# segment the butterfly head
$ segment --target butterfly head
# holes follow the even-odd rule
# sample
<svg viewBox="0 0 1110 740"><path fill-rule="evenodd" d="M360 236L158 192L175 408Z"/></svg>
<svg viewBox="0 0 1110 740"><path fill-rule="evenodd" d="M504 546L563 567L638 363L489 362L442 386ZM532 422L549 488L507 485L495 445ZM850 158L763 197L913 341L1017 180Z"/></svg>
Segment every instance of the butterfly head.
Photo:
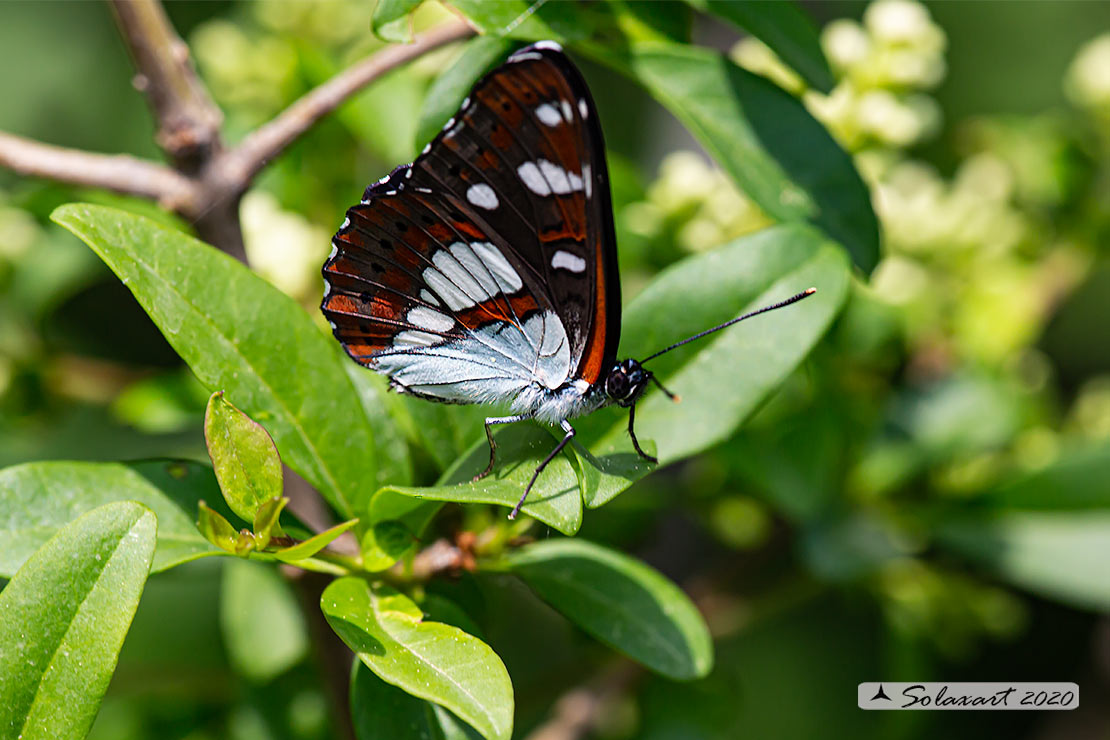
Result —
<svg viewBox="0 0 1110 740"><path fill-rule="evenodd" d="M606 393L613 402L623 407L628 407L634 404L643 394L649 381L653 378L652 373L644 368L639 361L632 359L626 359L615 365L609 373L606 379L604 388Z"/></svg>

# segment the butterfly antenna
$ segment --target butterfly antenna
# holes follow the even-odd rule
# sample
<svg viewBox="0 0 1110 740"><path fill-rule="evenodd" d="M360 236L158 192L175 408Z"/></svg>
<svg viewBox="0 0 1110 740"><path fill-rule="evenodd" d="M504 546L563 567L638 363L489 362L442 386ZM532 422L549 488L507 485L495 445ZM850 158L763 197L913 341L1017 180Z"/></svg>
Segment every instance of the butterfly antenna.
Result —
<svg viewBox="0 0 1110 740"><path fill-rule="evenodd" d="M651 355L640 362L642 364L681 346L728 327L739 322L767 312L788 306L801 300L815 293L817 289L812 287L806 290L778 303L767 306L730 320L678 342L662 350Z"/></svg>

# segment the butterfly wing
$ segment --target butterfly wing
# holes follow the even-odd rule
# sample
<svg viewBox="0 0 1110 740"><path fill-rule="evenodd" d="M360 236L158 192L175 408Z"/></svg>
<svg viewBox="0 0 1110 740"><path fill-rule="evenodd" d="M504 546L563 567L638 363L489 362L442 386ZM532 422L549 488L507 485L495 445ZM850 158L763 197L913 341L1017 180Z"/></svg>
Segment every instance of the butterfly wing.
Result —
<svg viewBox="0 0 1110 740"><path fill-rule="evenodd" d="M620 299L610 196L601 130L590 94L579 72L555 44L541 43L519 51L478 83L455 116L413 164L400 167L367 190L362 203L348 210L346 222L333 239L334 250L323 271L327 286L322 308L339 340L354 359L389 376L397 388L453 403L510 400L532 385L552 389L578 379L594 386L615 360L620 321Z"/></svg>

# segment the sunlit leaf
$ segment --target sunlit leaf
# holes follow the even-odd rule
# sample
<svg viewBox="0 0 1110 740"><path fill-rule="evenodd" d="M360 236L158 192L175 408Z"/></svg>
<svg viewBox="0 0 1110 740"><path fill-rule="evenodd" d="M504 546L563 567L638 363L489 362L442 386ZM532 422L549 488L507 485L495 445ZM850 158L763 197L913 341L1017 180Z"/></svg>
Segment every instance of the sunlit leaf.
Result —
<svg viewBox="0 0 1110 740"><path fill-rule="evenodd" d="M196 463L183 461L153 460L132 463L50 462L27 463L0 470L0 527L3 531L3 545L0 549L0 576L10 577L30 555L65 525L85 513L110 502L135 501L154 511L158 519L158 536L152 569L156 572L205 556L224 552L208 542L196 528L197 507L200 500L206 500L226 518L233 515L223 502L212 468Z"/></svg>
<svg viewBox="0 0 1110 740"><path fill-rule="evenodd" d="M299 305L231 258L194 239L129 213L91 205L66 205L54 211L53 218L87 242L130 289L172 345L206 386L213 390L225 389L230 400L270 430L284 461L316 486L332 505L345 515L358 508L381 485L401 474L398 464L378 456L375 441L398 434L388 416L368 417L348 376L344 358L336 343L319 330Z"/></svg>
<svg viewBox="0 0 1110 740"><path fill-rule="evenodd" d="M218 391L211 396L206 411L204 425L205 439L215 473L228 506L244 521L253 521L263 503L282 494L282 477L281 460L270 436L262 426L236 408Z"/></svg>
<svg viewBox="0 0 1110 740"><path fill-rule="evenodd" d="M485 643L455 627L423 620L423 613L408 597L387 586L372 586L361 578L340 578L327 587L321 599L321 607L330 625L366 666L383 680L413 695L436 703L450 710L476 729L488 740L508 740L513 732L513 693L509 677L500 659Z"/></svg>
<svg viewBox="0 0 1110 740"><path fill-rule="evenodd" d="M156 517L148 508L133 502L116 502L99 507L64 527L26 562L0 593L0 735L26 740L84 737L93 721L116 664L118 655L141 595L153 558L156 539Z"/></svg>

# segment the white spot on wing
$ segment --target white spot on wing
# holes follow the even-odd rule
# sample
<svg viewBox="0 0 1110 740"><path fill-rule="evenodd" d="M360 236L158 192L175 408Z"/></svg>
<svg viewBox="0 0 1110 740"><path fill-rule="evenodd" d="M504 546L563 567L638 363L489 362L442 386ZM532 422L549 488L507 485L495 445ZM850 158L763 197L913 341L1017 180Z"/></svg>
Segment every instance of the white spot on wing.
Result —
<svg viewBox="0 0 1110 740"><path fill-rule="evenodd" d="M517 167L517 172L524 184L535 194L541 196L546 196L552 193L563 194L581 191L583 187L582 177L576 173L569 173L561 167L545 159L540 159L537 163L527 162Z"/></svg>
<svg viewBox="0 0 1110 740"><path fill-rule="evenodd" d="M590 164L584 164L582 170L582 179L584 186L584 191L587 198L592 197L592 172Z"/></svg>
<svg viewBox="0 0 1110 740"><path fill-rule="evenodd" d="M407 330L397 334L393 339L392 345L395 347L429 347L439 342L442 338L437 335L419 331Z"/></svg>
<svg viewBox="0 0 1110 740"><path fill-rule="evenodd" d="M433 293L425 289L421 289L420 296L425 302L438 306L442 304L440 302Z"/></svg>
<svg viewBox="0 0 1110 740"><path fill-rule="evenodd" d="M349 217L346 217L341 225L340 230L345 229L350 226L350 222Z"/></svg>
<svg viewBox="0 0 1110 740"><path fill-rule="evenodd" d="M557 250L553 256L551 262L552 267L558 269L565 269L575 273L581 273L585 271L586 265L585 260L569 252L562 250Z"/></svg>
<svg viewBox="0 0 1110 740"><path fill-rule="evenodd" d="M562 168L546 160L539 160L539 166L551 189L554 193L563 194L582 190L582 181L580 176L574 173L568 173Z"/></svg>
<svg viewBox="0 0 1110 740"><path fill-rule="evenodd" d="M438 270L432 267L428 267L422 272L423 279L428 285L443 301L451 310L458 310L475 305L475 301Z"/></svg>
<svg viewBox="0 0 1110 740"><path fill-rule="evenodd" d="M541 54L534 52L520 52L513 55L511 61L515 62L524 60L541 59L543 58Z"/></svg>
<svg viewBox="0 0 1110 740"><path fill-rule="evenodd" d="M477 281L471 269L472 265L466 265L452 252L456 251L460 254L469 255L468 262L477 262L477 258L473 254L463 243L459 242L454 246L463 248L451 251L439 250L433 255L432 260L440 275L450 282L455 289L464 295L469 306L482 301L490 297L490 293ZM444 299L450 308L455 309L447 295L437 288L432 286ZM427 269L424 275L427 281Z"/></svg>
<svg viewBox="0 0 1110 740"><path fill-rule="evenodd" d="M535 194L541 196L545 196L550 195L551 189L536 164L532 162L526 162L518 167L517 172L526 187Z"/></svg>
<svg viewBox="0 0 1110 740"><path fill-rule="evenodd" d="M543 103L535 109L535 113L538 119L545 125L549 127L554 127L562 124L562 118L556 108L551 103Z"/></svg>
<svg viewBox="0 0 1110 740"><path fill-rule="evenodd" d="M561 106L563 118L568 122L573 122L573 110L569 101L564 98L561 102Z"/></svg>
<svg viewBox="0 0 1110 740"><path fill-rule="evenodd" d="M500 293L500 286L495 278L468 244L460 241L452 244L449 248L450 253L458 262L466 272L465 278L472 279L478 283L483 294L480 299ZM467 290L472 295L476 295L473 291Z"/></svg>
<svg viewBox="0 0 1110 740"><path fill-rule="evenodd" d="M475 242L469 246L493 276L497 279L501 292L508 294L514 293L522 287L522 281L520 277L498 248L488 242Z"/></svg>
<svg viewBox="0 0 1110 740"><path fill-rule="evenodd" d="M544 49L558 52L562 52L563 50L562 46L555 41L547 40L542 40L533 44L533 48L538 49Z"/></svg>
<svg viewBox="0 0 1110 740"><path fill-rule="evenodd" d="M489 185L482 183L470 185L467 191L467 200L472 204L487 210L494 210L500 205L496 195L493 190Z"/></svg>
<svg viewBox="0 0 1110 740"><path fill-rule="evenodd" d="M580 115L584 119L588 118L588 107L587 103L585 99L578 99L578 107Z"/></svg>
<svg viewBox="0 0 1110 740"><path fill-rule="evenodd" d="M455 323L454 319L438 311L421 306L417 306L409 310L406 316L406 320L410 323L422 329L426 329L432 331L447 332L453 327Z"/></svg>

